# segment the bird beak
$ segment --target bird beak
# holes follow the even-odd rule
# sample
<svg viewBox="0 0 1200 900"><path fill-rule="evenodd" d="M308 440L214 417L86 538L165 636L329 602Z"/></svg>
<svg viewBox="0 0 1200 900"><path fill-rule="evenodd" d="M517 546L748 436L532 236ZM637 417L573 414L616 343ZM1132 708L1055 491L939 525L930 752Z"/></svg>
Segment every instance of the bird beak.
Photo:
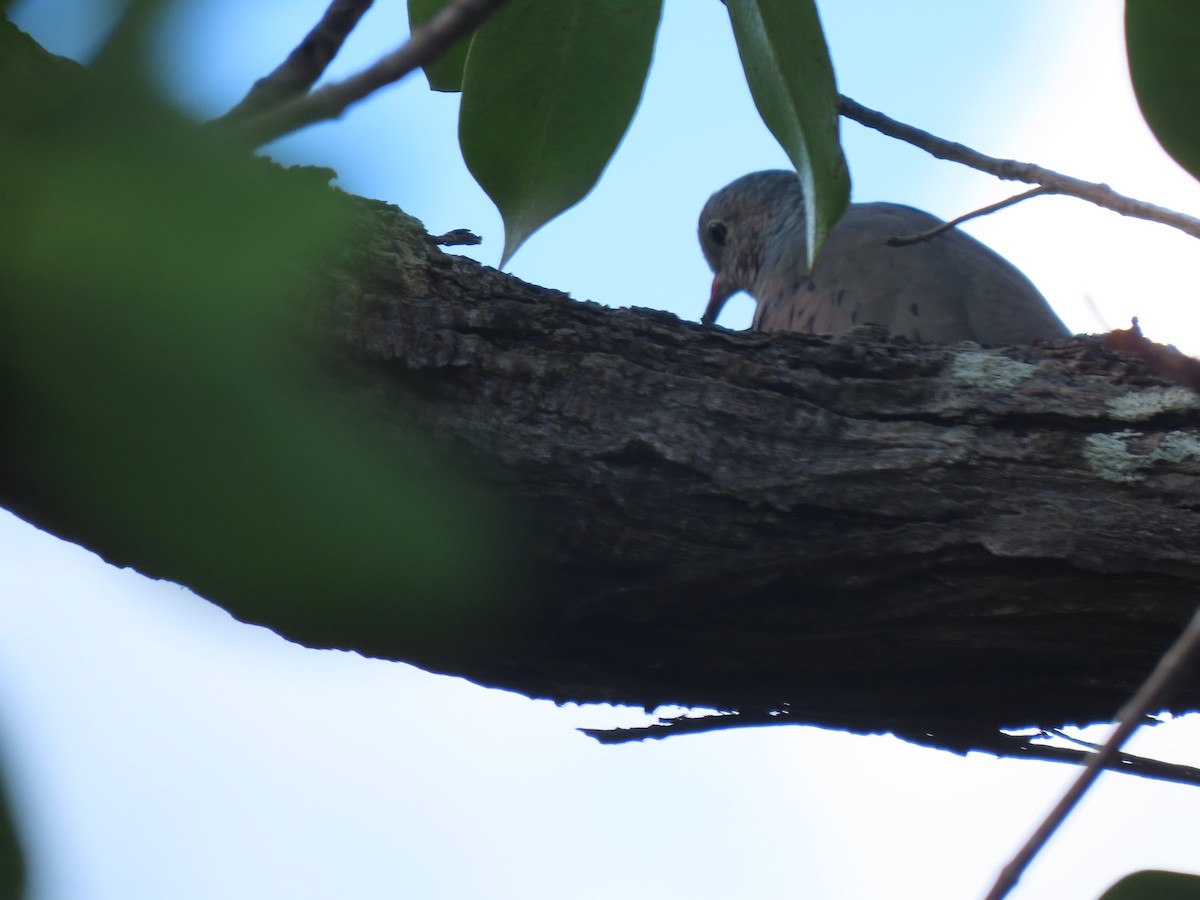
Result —
<svg viewBox="0 0 1200 900"><path fill-rule="evenodd" d="M717 273L713 279L709 301L701 320L702 324L708 325L714 324L729 297L736 293L737 289L723 273Z"/></svg>

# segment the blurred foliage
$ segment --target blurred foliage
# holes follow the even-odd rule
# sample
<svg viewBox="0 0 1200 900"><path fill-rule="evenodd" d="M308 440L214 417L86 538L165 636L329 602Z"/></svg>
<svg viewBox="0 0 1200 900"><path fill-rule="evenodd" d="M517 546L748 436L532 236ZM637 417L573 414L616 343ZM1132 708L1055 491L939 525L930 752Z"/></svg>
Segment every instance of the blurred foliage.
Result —
<svg viewBox="0 0 1200 900"><path fill-rule="evenodd" d="M1200 178L1200 117L1196 113L1200 97L1200 5L1172 0L1127 0L1125 10L1126 45L1132 83L1143 116L1165 150L1195 177Z"/></svg>
<svg viewBox="0 0 1200 900"><path fill-rule="evenodd" d="M1098 900L1200 900L1200 876L1165 871L1147 870L1132 874L1123 878L1105 892Z"/></svg>
<svg viewBox="0 0 1200 900"><path fill-rule="evenodd" d="M25 867L20 845L5 792L3 780L0 778L0 900L16 900L24 895ZM3 38L0 38L0 48L3 48Z"/></svg>
<svg viewBox="0 0 1200 900"><path fill-rule="evenodd" d="M850 198L850 177L840 142L838 96L831 62L814 0L725 0L748 84L762 119L788 155L801 180L806 203L807 239L810 266L826 236L844 213Z"/></svg>
<svg viewBox="0 0 1200 900"><path fill-rule="evenodd" d="M530 235L551 219L580 201L595 185L632 121L648 74L661 10L661 0L514 0L493 16L473 39L463 75L458 140L472 175L500 210L506 228L501 267Z"/></svg>
<svg viewBox="0 0 1200 900"><path fill-rule="evenodd" d="M345 408L308 327L316 292L357 228L348 198L309 175L287 171L224 144L218 131L187 121L159 100L144 62L149 4L134 7L92 68L76 77L20 78L6 66L0 113L0 368L0 501L34 523L150 575L181 582L247 620L318 646L402 647L435 634L457 641L485 628L483 598L503 580L502 547L491 522L413 437L398 450L363 410Z"/></svg>

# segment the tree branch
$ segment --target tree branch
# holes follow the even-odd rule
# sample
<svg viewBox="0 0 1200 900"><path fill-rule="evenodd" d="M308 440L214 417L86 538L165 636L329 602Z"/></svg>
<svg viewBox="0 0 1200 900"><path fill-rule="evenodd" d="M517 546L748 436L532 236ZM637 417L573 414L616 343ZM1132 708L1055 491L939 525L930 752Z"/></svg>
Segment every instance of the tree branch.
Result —
<svg viewBox="0 0 1200 900"><path fill-rule="evenodd" d="M1178 685L1200 651L1200 609L1196 610L1185 630L1161 658L1150 675L1127 704L1119 712L1116 726L1110 736L1095 753L1089 754L1083 770L1028 840L1002 870L985 900L1002 900L1016 885L1023 872L1105 768L1110 768L1119 757L1119 749L1147 719L1148 714L1157 711L1166 698Z"/></svg>
<svg viewBox="0 0 1200 900"><path fill-rule="evenodd" d="M1200 239L1200 219L1118 194L1107 185L1085 181L1034 165L1013 160L993 158L958 143L947 141L870 109L845 96L839 96L839 113L844 116L887 135L911 144L938 158L960 163L1003 179L1040 185L1049 192L1073 196L1124 215L1168 225Z"/></svg>
<svg viewBox="0 0 1200 900"><path fill-rule="evenodd" d="M286 102L250 120L236 124L231 130L249 146L258 146L319 121L339 118L347 108L381 87L399 80L414 70L439 58L456 43L471 33L508 0L455 0L440 11L435 17L412 33L409 41L395 51L381 58L369 67L346 80L328 85L304 96Z"/></svg>
<svg viewBox="0 0 1200 900"><path fill-rule="evenodd" d="M959 752L986 748L999 729L1108 721L1189 618L1200 567L1200 398L1137 359L1121 358L1087 337L1026 348L930 347L864 330L841 339L703 329L660 312L600 309L439 252L420 230L400 265L392 213L360 247L371 272L348 279L329 313L329 328L356 362L354 378L369 397L389 396L397 435L419 431L469 456L471 471L491 473L492 489L517 497L530 537L537 588L523 591L525 623L489 650L408 646L395 634L354 635L341 645L553 699L725 709L758 719L895 735ZM1185 683L1170 703L1175 713L1200 707L1200 685Z"/></svg>
<svg viewBox="0 0 1200 900"><path fill-rule="evenodd" d="M1101 764L1105 770L1200 787L1200 768L1172 763L1122 752L1111 759ZM995 755L1055 762L1086 764L1094 758L1094 752L1025 741L1010 751L998 750Z"/></svg>
<svg viewBox="0 0 1200 900"><path fill-rule="evenodd" d="M372 4L374 0L332 0L319 23L314 27L279 66L268 75L258 80L240 102L216 121L228 122L248 119L280 104L284 101L303 94L316 82L340 49L345 39Z"/></svg>
<svg viewBox="0 0 1200 900"><path fill-rule="evenodd" d="M786 711L772 714L749 715L738 713L719 713L699 716L685 715L666 719L649 725L626 728L600 729L580 728L581 732L606 745L744 727L759 727L792 724ZM1100 745L1084 744L1093 749L1087 751L1039 743L1033 738L997 732L978 736L967 752L981 752L1004 757L1083 765L1093 759ZM1104 762L1103 767L1110 771L1200 787L1200 768L1171 763L1126 753L1118 753L1115 757ZM1065 740L1078 741L1054 729L1047 729L1042 734L1057 736Z"/></svg>
<svg viewBox="0 0 1200 900"><path fill-rule="evenodd" d="M422 436L433 442L437 461L463 461L447 506L465 495L496 512L504 537L521 550L519 572L491 571L478 610L430 628L426 606L371 582L368 594L273 608L224 591L222 572L195 567L184 581L238 617L310 646L350 649L554 700L723 709L752 720L881 733L961 753L994 747L998 730L1108 721L1190 618L1200 571L1200 397L1144 364L1085 337L1017 348L923 345L865 328L836 340L801 334L734 333L686 323L667 313L583 304L438 249L417 222L384 205L346 199L360 211L361 227L347 228L343 260L297 299L323 351L312 368L354 426L391 436L397 467L427 466ZM0 497L17 515L155 577L178 577L177 560L155 544L130 543L102 517L42 498L14 464L0 466ZM1165 703L1176 714L1200 709L1200 683L1192 679ZM478 549L464 536L462 565L477 565ZM364 618L337 614L343 604L369 608Z"/></svg>

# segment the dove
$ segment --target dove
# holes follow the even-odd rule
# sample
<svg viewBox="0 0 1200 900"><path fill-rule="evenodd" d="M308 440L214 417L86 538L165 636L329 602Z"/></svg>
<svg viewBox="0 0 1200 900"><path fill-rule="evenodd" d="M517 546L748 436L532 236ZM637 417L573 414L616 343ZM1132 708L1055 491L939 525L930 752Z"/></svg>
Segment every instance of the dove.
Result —
<svg viewBox="0 0 1200 900"><path fill-rule="evenodd" d="M804 197L798 175L789 171L762 171L743 176L710 196L699 218L699 237L703 253L715 276L702 323L713 324L730 296L744 290L757 301L752 330L840 335L859 325L880 325L892 334L935 343L970 341L987 346L1030 344L1034 341L1070 337L1070 333L1031 282L1016 268L980 242L954 227L913 245L888 246L888 238L922 233L945 223L913 207L887 203L852 204L831 231L810 272L808 268Z"/></svg>

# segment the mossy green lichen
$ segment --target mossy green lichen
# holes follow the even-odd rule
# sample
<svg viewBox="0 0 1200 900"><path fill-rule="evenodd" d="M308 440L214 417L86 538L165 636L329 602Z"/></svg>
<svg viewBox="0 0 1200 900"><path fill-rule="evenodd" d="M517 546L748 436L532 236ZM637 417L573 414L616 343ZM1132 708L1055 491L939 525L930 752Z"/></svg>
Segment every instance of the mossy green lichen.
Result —
<svg viewBox="0 0 1200 900"><path fill-rule="evenodd" d="M1141 432L1126 430L1105 434L1090 435L1084 440L1083 455L1090 469L1101 478L1118 483L1134 483L1145 479L1149 470L1157 463L1176 465L1188 459L1200 459L1200 439L1190 433L1179 431L1167 432L1151 445L1142 450L1130 449L1130 439L1144 436Z"/></svg>
<svg viewBox="0 0 1200 900"><path fill-rule="evenodd" d="M1200 395L1188 388L1177 385L1171 385L1124 393L1107 401L1107 411L1111 417L1120 421L1143 421L1164 413L1188 412L1200 409Z"/></svg>
<svg viewBox="0 0 1200 900"><path fill-rule="evenodd" d="M968 351L956 354L951 372L952 377L976 387L1004 391L1015 389L1019 384L1032 376L1038 366L1005 357L982 352Z"/></svg>

